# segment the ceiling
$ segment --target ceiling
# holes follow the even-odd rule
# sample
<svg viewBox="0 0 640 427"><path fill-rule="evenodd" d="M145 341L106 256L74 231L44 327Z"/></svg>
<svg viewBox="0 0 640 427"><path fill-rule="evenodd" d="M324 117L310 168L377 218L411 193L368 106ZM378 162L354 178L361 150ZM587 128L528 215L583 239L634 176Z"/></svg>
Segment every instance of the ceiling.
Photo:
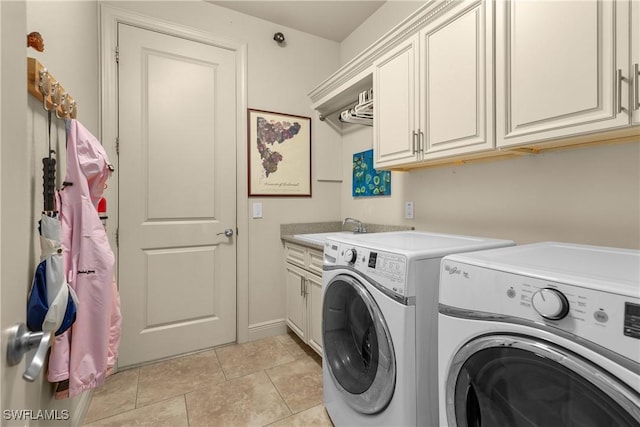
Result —
<svg viewBox="0 0 640 427"><path fill-rule="evenodd" d="M216 1L209 0L210 3L227 8L288 27L338 42L341 42L386 1L379 1L354 0L348 1L327 0L321 1L308 0L288 1L284 0L276 1L252 1L238 0Z"/></svg>

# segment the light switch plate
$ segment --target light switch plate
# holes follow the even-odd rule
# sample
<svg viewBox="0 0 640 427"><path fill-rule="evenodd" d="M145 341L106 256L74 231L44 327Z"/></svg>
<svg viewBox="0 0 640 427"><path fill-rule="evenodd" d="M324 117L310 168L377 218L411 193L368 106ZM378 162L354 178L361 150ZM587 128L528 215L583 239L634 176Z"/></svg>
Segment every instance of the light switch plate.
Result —
<svg viewBox="0 0 640 427"><path fill-rule="evenodd" d="M263 216L263 210L262 203L253 203L253 218L255 219L264 217Z"/></svg>
<svg viewBox="0 0 640 427"><path fill-rule="evenodd" d="M405 203L405 219L414 219L414 206L413 202L409 201L408 201L406 202Z"/></svg>

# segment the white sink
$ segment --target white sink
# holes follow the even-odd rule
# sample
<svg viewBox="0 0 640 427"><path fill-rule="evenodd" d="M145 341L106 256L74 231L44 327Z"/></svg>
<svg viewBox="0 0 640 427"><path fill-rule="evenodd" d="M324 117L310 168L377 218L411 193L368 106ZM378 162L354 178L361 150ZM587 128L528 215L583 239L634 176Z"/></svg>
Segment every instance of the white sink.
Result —
<svg viewBox="0 0 640 427"><path fill-rule="evenodd" d="M329 237L343 235L353 235L353 232L347 231L339 231L337 232L311 233L312 234L299 234L292 236L295 238L304 241L316 244L324 247L325 240Z"/></svg>

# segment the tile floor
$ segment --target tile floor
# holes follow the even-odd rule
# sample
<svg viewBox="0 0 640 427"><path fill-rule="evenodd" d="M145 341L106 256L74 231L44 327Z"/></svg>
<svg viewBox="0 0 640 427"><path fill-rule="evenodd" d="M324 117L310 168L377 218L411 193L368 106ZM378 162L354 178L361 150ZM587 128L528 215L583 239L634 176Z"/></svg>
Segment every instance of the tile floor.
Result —
<svg viewBox="0 0 640 427"><path fill-rule="evenodd" d="M278 426L333 426L323 406L321 358L292 333L246 343L222 347L120 372L108 378L105 386L95 391L85 421L85 426L120 426L143 425L170 427L205 426Z"/></svg>

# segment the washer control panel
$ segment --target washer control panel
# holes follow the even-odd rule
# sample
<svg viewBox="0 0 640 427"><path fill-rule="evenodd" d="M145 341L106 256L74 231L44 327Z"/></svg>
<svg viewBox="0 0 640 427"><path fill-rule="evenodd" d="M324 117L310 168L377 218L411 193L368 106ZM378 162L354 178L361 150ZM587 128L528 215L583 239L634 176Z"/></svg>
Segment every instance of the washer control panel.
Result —
<svg viewBox="0 0 640 427"><path fill-rule="evenodd" d="M581 286L501 271L444 259L441 268L440 291L440 303L456 308L494 314L510 318L522 319L538 323L543 323L589 340L635 360L640 359L640 297L633 297Z"/></svg>
<svg viewBox="0 0 640 427"><path fill-rule="evenodd" d="M371 249L347 244L341 244L332 248L336 260L335 264L348 266L356 270L385 288L389 291L400 296L406 296L407 259L404 255L381 251ZM327 245L325 245L325 259L327 254Z"/></svg>

